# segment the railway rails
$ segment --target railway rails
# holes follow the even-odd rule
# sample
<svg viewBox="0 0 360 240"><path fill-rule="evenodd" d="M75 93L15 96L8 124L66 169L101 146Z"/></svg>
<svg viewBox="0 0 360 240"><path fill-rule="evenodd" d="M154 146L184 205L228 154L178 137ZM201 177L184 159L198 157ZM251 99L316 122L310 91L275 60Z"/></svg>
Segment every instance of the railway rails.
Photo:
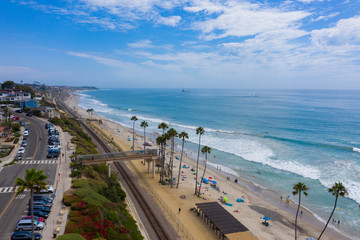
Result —
<svg viewBox="0 0 360 240"><path fill-rule="evenodd" d="M124 163L114 162L114 165L118 171L121 175L123 179L128 186L128 188L132 193L141 208L148 220L157 236L161 240L168 240L172 239L167 232L164 227L156 216L145 197L143 195L136 184L132 181L128 172L125 168ZM77 121L94 139L102 147L104 151L108 153L112 152L111 148L88 126L83 122L81 120L77 120ZM58 102L66 111L76 119L77 116L66 106L60 101Z"/></svg>

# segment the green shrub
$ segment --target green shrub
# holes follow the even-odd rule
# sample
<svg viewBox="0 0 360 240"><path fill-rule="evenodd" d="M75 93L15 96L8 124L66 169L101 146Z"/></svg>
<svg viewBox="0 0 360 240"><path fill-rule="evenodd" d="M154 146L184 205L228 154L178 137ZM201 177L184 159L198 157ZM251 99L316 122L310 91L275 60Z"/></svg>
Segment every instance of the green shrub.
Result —
<svg viewBox="0 0 360 240"><path fill-rule="evenodd" d="M63 199L63 203L68 206L72 205L71 204L71 203L76 202L78 202L82 200L78 197L73 195L64 195Z"/></svg>
<svg viewBox="0 0 360 240"><path fill-rule="evenodd" d="M126 197L126 193L124 191L121 187L120 185L112 185L114 186L109 186L109 187L104 189L101 193L105 197L113 202L118 203L116 202L124 201Z"/></svg>
<svg viewBox="0 0 360 240"><path fill-rule="evenodd" d="M107 219L111 221L111 222L118 223L120 222L120 219L118 215L118 212L114 210L111 210L108 212Z"/></svg>
<svg viewBox="0 0 360 240"><path fill-rule="evenodd" d="M81 201L77 202L72 202L71 205L71 209L74 210L80 210L84 207L85 203Z"/></svg>
<svg viewBox="0 0 360 240"><path fill-rule="evenodd" d="M87 240L79 234L75 233L68 233L70 234L65 234L57 238L57 240Z"/></svg>
<svg viewBox="0 0 360 240"><path fill-rule="evenodd" d="M104 202L105 203L110 201L103 196L99 194L92 190L83 188L78 188L73 194L79 197L86 203L91 205L95 205L99 207L103 206Z"/></svg>

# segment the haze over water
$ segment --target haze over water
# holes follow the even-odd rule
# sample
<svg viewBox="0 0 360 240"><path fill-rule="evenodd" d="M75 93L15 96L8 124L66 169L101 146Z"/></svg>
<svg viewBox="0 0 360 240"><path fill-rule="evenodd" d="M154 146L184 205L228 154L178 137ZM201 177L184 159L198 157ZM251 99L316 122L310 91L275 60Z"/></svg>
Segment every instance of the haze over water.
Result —
<svg viewBox="0 0 360 240"><path fill-rule="evenodd" d="M94 109L96 113L130 127L132 123L129 118L134 115L138 116L137 128L140 132L140 122L145 119L149 124L148 131L159 132L157 125L165 120L179 132L184 131L189 132L190 142L185 147L195 151L198 138L195 132L196 127L201 126L205 127L205 134L202 138L202 145L207 145L213 148L211 162L231 169L231 173L237 174L257 183L266 188L272 189L284 196L291 195L293 185L300 181L310 187L309 196L303 200L303 204L322 219L327 219L333 207L334 197L327 192L327 188L340 180L350 192L348 198L341 198L338 203L339 210L335 211L334 218L341 220L341 230L354 236L360 236L359 222L360 210L360 91L270 90L191 90L191 92L183 92L179 89L109 89L97 91L87 91L80 94L80 106ZM291 196L294 201L298 200Z"/></svg>

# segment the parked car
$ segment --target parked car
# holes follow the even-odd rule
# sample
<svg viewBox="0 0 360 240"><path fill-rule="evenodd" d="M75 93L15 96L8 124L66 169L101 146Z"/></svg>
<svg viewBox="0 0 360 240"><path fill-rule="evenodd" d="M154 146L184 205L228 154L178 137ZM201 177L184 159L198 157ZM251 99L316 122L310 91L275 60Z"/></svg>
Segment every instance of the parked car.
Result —
<svg viewBox="0 0 360 240"><path fill-rule="evenodd" d="M40 210L34 209L34 216L42 217L46 219L47 219L49 214L48 212L44 212ZM31 215L31 211L29 208L28 214Z"/></svg>
<svg viewBox="0 0 360 240"><path fill-rule="evenodd" d="M18 232L13 232L13 234L11 236L11 240L31 240L32 238L32 232L30 231L16 231ZM42 237L43 236L39 233L34 233L34 239L36 240L40 240Z"/></svg>
<svg viewBox="0 0 360 240"><path fill-rule="evenodd" d="M44 189L40 190L40 193L53 193L54 191L54 190L53 186L49 185L48 186L47 184L46 189Z"/></svg>
<svg viewBox="0 0 360 240"><path fill-rule="evenodd" d="M25 140L23 140L21 144L22 147L26 147L27 145L27 141Z"/></svg>
<svg viewBox="0 0 360 240"><path fill-rule="evenodd" d="M11 118L15 121L19 120L20 118L18 116L14 116Z"/></svg>
<svg viewBox="0 0 360 240"><path fill-rule="evenodd" d="M52 145L48 146L48 151L51 149L61 149L61 145Z"/></svg>
<svg viewBox="0 0 360 240"><path fill-rule="evenodd" d="M45 125L45 129L47 129L51 126L53 125L50 123L46 123Z"/></svg>
<svg viewBox="0 0 360 240"><path fill-rule="evenodd" d="M51 208L49 207L47 207L36 205L33 206L35 212L35 210L36 210L49 213L51 210ZM29 206L29 211L31 211L31 209Z"/></svg>
<svg viewBox="0 0 360 240"><path fill-rule="evenodd" d="M34 219L40 222L45 222L45 218L36 216L34 216ZM25 217L23 217L22 220L27 219L31 219L31 215Z"/></svg>
<svg viewBox="0 0 360 240"><path fill-rule="evenodd" d="M58 141L51 141L47 144L54 146L52 145L60 145L60 142Z"/></svg>
<svg viewBox="0 0 360 240"><path fill-rule="evenodd" d="M17 161L18 160L22 160L22 155L23 154L17 153L15 157Z"/></svg>
<svg viewBox="0 0 360 240"><path fill-rule="evenodd" d="M18 110L20 109L14 111L17 113L22 113L22 110Z"/></svg>
<svg viewBox="0 0 360 240"><path fill-rule="evenodd" d="M20 220L17 224L15 228L16 231L31 230L32 230L32 220L30 219L23 219L25 220ZM35 230L41 230L43 229L45 225L44 222L40 222L36 220L33 220L33 222Z"/></svg>
<svg viewBox="0 0 360 240"><path fill-rule="evenodd" d="M51 203L53 202L52 199L45 196L42 195L44 194L34 194L33 198L35 200L33 201L40 200L41 200Z"/></svg>
<svg viewBox="0 0 360 240"><path fill-rule="evenodd" d="M24 147L20 147L18 151L18 154L24 154L25 150L25 148Z"/></svg>
<svg viewBox="0 0 360 240"><path fill-rule="evenodd" d="M36 205L38 205L46 207L50 207L50 208L52 207L52 203L46 202L48 201L38 200L34 200L33 203L34 207ZM29 203L30 205L30 201L29 199Z"/></svg>
<svg viewBox="0 0 360 240"><path fill-rule="evenodd" d="M19 121L19 123L21 126L25 126L25 123L23 121Z"/></svg>
<svg viewBox="0 0 360 240"><path fill-rule="evenodd" d="M26 116L31 117L32 117L32 113L27 113Z"/></svg>

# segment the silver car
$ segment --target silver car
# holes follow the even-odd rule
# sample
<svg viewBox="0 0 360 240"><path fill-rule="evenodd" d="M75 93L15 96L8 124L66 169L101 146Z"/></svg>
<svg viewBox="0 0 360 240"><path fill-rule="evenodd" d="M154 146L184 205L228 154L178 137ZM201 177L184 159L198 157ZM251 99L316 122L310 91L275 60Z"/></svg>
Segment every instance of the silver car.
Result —
<svg viewBox="0 0 360 240"><path fill-rule="evenodd" d="M23 219L25 220L20 220L17 224L15 229L17 230L15 231L23 231L30 230L30 232L32 228L31 225L31 219ZM37 230L42 230L44 228L45 224L34 219L34 229Z"/></svg>

